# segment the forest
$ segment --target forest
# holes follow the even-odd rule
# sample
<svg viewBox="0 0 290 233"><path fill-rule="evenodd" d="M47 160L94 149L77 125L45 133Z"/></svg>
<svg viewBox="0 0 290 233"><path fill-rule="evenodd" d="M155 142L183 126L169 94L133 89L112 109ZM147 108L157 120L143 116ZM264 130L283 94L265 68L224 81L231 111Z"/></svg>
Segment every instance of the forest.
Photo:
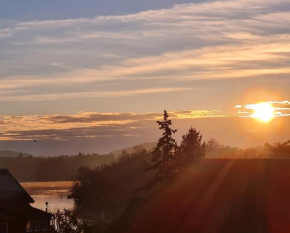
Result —
<svg viewBox="0 0 290 233"><path fill-rule="evenodd" d="M22 182L45 181L69 181L73 179L77 172L79 167L84 166L93 167L97 167L103 164L107 164L115 161L114 155L108 154L108 155L90 154L84 155L86 154L79 153L79 154L72 156L41 157L28 156L23 156L20 154L16 157L0 157L0 167L8 169L15 177L18 181Z"/></svg>

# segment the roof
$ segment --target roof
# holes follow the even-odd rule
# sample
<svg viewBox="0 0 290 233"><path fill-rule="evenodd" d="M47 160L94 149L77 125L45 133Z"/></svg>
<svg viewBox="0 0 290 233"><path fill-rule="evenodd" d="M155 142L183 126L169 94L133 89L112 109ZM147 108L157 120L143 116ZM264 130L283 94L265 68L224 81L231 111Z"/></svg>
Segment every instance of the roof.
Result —
<svg viewBox="0 0 290 233"><path fill-rule="evenodd" d="M32 198L20 184L12 175L7 169L0 169L0 203L9 201L25 203L34 203L34 201Z"/></svg>

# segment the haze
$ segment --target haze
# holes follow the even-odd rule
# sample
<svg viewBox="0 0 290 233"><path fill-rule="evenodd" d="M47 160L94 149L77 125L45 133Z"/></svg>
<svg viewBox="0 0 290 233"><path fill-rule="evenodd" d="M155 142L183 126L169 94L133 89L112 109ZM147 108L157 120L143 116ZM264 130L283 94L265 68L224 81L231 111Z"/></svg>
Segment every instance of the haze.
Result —
<svg viewBox="0 0 290 233"><path fill-rule="evenodd" d="M149 1L118 0L102 1L52 0L48 1L28 0L21 2L14 0L4 1L0 8L0 122L1 126L0 139L0 150L13 150L25 152L35 155L52 155L96 152L103 153L141 143L156 141L160 135L155 121L162 118L163 109L168 110L173 122L173 127L178 129L177 140L191 125L201 131L205 139L215 138L222 143L234 146L247 147L288 140L287 136L290 125L289 67L290 47L290 2L285 0L274 1L266 0L204 1L173 0ZM253 117L251 105L259 103L271 103L274 107L275 113L271 121L263 122Z"/></svg>

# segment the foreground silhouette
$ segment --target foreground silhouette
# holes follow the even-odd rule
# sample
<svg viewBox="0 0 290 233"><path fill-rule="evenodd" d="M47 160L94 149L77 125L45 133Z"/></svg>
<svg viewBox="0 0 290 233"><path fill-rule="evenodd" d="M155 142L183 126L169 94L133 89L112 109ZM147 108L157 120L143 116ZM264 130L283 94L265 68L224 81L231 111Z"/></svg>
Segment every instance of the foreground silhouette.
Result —
<svg viewBox="0 0 290 233"><path fill-rule="evenodd" d="M269 232L273 233L290 232L290 216L289 212L290 204L290 160L258 159L251 160L201 160L194 165L182 174L178 182L167 188L162 190L159 194L147 200L146 204L137 204L139 210L128 216L123 217L118 228L116 224L114 229L121 228L125 222L129 222L127 228L123 228L123 232L154 233L190 233L194 232L201 233L262 233ZM128 211L134 210L133 206Z"/></svg>

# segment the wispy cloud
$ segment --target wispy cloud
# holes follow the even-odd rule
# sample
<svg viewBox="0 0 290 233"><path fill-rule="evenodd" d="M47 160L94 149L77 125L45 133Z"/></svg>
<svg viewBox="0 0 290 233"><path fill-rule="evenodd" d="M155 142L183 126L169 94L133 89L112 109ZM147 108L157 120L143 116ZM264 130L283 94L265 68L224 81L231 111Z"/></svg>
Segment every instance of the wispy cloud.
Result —
<svg viewBox="0 0 290 233"><path fill-rule="evenodd" d="M28 95L20 96L4 96L0 100L0 102L13 101L18 101L22 102L29 101L37 101L50 100L50 101L62 99L70 99L93 98L109 98L116 97L133 96L151 94L158 93L177 92L181 92L192 90L192 88L187 88L183 87L181 88L175 87L177 88L166 88L144 89L135 90L123 91L119 91L97 92L83 92L69 93L47 94ZM7 93L8 92L2 92L3 95ZM0 91L0 95L1 97L1 93ZM15 92L10 92L13 93Z"/></svg>
<svg viewBox="0 0 290 233"><path fill-rule="evenodd" d="M107 113L85 112L81 112L73 115L42 115L20 116L8 116L4 115L0 116L0 123L1 127L0 140L31 140L35 139L44 140L70 140L78 138L88 138L117 137L124 136L128 137L131 135L135 137L141 134L143 129L152 129L156 124L156 120L160 120L162 114L154 112L146 113ZM178 111L170 112L171 119L179 120L188 119L194 119L220 117L225 117L218 110L189 110L187 111Z"/></svg>
<svg viewBox="0 0 290 233"><path fill-rule="evenodd" d="M23 22L9 21L1 21L0 42L3 48L0 66L0 90L26 90L23 95L2 95L3 100L25 101L46 100L55 100L79 97L86 98L105 96L115 97L138 94L136 89L141 89L141 82L138 87L131 85L131 80L150 80L150 90L158 90L162 93L166 93L174 86L187 89L189 81L200 80L209 80L255 78L277 78L289 75L290 37L290 3L285 0L274 1L266 0L238 0L234 1L213 1L196 4L181 4L168 9L146 11L135 14L123 15L100 16L93 18L87 18ZM94 94L86 85L102 82L103 87ZM121 81L126 84L127 89L118 90L111 85L111 81ZM164 86L162 91L157 84L158 80L170 80L170 85ZM59 94L58 89L64 86L70 89L69 94ZM149 95L157 91L146 91L142 93ZM50 91L44 91L49 87Z"/></svg>

